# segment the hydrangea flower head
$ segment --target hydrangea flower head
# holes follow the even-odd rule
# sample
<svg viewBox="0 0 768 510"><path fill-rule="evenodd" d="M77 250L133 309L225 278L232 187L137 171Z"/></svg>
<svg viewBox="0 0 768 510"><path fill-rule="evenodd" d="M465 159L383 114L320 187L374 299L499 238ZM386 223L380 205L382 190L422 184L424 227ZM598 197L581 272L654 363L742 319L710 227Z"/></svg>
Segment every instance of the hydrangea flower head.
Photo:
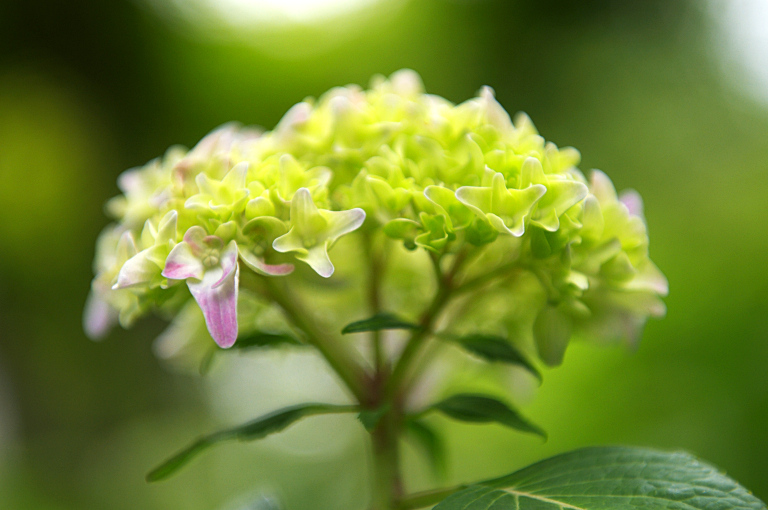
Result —
<svg viewBox="0 0 768 510"><path fill-rule="evenodd" d="M575 336L635 341L647 317L663 315L667 281L650 260L641 198L634 192L617 194L608 176L595 170L587 178L577 166L581 157L574 148L560 148L540 136L527 115L517 115L513 121L487 86L476 97L458 105L424 92L419 76L406 69L386 78L376 78L368 91L355 86L335 88L316 100L306 100L291 108L273 131L263 132L230 124L213 131L189 151L175 146L162 157L120 176L121 194L107 205L116 223L108 227L98 245L92 294L86 312L86 332L100 337L117 318L125 327L153 308L175 315L191 298L202 310L209 333L220 347L231 347L239 335L238 300L262 299L253 292L238 292L243 284L282 278L291 291L313 298L305 283L322 276L313 285L336 279L334 260L349 268L336 288L351 292L364 283L360 246L372 243L389 254L387 275L404 275L427 260L471 259L456 276L459 283L500 277L484 295L497 300L494 306L474 311L470 302L454 326L459 329L474 324L518 334L524 329L544 363L559 364L569 340ZM412 280L397 278L389 307L409 316L409 303L418 302L425 285L417 270ZM353 312L359 312L356 298L345 301Z"/></svg>

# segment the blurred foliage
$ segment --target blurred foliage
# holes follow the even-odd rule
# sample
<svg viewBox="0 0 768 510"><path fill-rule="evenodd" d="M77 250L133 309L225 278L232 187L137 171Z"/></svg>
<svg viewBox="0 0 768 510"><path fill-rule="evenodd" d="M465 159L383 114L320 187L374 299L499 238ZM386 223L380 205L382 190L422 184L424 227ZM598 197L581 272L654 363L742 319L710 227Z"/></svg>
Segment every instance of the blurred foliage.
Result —
<svg viewBox="0 0 768 510"><path fill-rule="evenodd" d="M686 449L722 467L763 499L768 499L768 233L768 143L768 113L727 91L712 61L707 19L694 1L425 0L374 6L379 11L305 30L259 30L259 45L240 38L206 37L205 30L130 1L26 2L8 0L0 4L0 420L0 507L26 509L238 508L235 503L264 491L284 499L287 509L359 509L367 491L364 437L353 417L335 416L309 419L259 445L228 445L203 457L173 481L148 487L143 475L172 449L222 423L233 424L277 407L265 394L280 389L287 399L305 400L317 379L330 389L320 362L295 353L237 356L217 364L206 379L168 372L152 354L151 342L163 325L150 321L95 345L84 338L80 325L95 237L106 221L101 204L117 192L114 179L124 169L143 163L177 141L190 146L216 125L232 120L271 127L291 104L341 83L366 83L372 75L410 66L422 75L428 90L458 102L472 96L482 84L492 85L505 108L529 112L546 139L582 150L584 165L605 168L619 188L633 186L645 197L653 257L671 283L668 318L650 325L636 354L578 343L569 350L563 368L545 371L543 386L524 395L525 414L548 430L548 443L494 426L459 425L438 416L426 420L448 433L448 479L455 481L501 474L544 456L590 444L621 443ZM437 483L416 451L405 445L409 485L421 489ZM340 23L366 23L318 49L313 40L338 31ZM314 367L298 380L284 373L299 366ZM331 430L342 436L329 442Z"/></svg>

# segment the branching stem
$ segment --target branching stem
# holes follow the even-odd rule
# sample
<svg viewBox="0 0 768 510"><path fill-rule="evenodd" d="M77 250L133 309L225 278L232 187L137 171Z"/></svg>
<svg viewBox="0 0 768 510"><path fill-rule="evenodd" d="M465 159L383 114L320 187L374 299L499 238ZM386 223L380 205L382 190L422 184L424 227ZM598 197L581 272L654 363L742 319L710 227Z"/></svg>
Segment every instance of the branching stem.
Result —
<svg viewBox="0 0 768 510"><path fill-rule="evenodd" d="M324 332L317 326L296 295L288 295L282 281L269 277L263 279L269 296L275 303L279 305L292 323L306 335L308 341L317 348L332 368L339 376L361 405L368 402L369 396L366 389L369 385L370 378L361 362L340 342L334 341L333 337Z"/></svg>
<svg viewBox="0 0 768 510"><path fill-rule="evenodd" d="M437 291L432 301L419 320L419 328L415 330L406 344L400 357L386 386L385 393L386 398L390 399L396 396L407 375L408 370L413 359L419 351L424 339L432 334L435 323L443 309L450 299L454 286L454 279L464 260L466 252L460 251L456 256L450 269L443 274L437 258L433 257L437 278Z"/></svg>
<svg viewBox="0 0 768 510"><path fill-rule="evenodd" d="M374 239L373 235L370 234L363 236L364 249L367 257L369 270L368 281L368 302L370 313L375 315L381 312L381 283L384 271L384 260L381 253L374 245ZM371 340L374 359L374 365L377 374L381 375L385 372L384 367L385 362L381 338L381 333L379 330L371 331Z"/></svg>

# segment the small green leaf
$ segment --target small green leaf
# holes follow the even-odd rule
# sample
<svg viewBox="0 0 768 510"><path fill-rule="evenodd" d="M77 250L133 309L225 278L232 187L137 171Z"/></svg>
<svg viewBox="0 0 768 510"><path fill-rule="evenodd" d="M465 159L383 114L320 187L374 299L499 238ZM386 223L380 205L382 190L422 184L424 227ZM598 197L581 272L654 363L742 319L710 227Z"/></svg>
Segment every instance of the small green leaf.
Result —
<svg viewBox="0 0 768 510"><path fill-rule="evenodd" d="M260 348L273 348L285 346L300 346L305 344L297 338L291 335L284 333L272 333L260 331L256 331L239 337L236 342L230 349L224 349L220 348L214 344L210 350L205 354L201 360L199 371L201 375L206 375L210 370L218 354L222 353L243 351Z"/></svg>
<svg viewBox="0 0 768 510"><path fill-rule="evenodd" d="M526 420L516 411L497 399L483 395L473 394L457 394L433 405L433 408L454 419L467 422L478 423L496 423L525 432L535 433L546 439L547 435L542 429Z"/></svg>
<svg viewBox="0 0 768 510"><path fill-rule="evenodd" d="M370 410L368 409L361 411L358 417L359 421L363 424L367 431L371 431L377 426L383 416L391 409L391 405L386 404L378 408Z"/></svg>
<svg viewBox="0 0 768 510"><path fill-rule="evenodd" d="M303 342L291 335L283 333L273 333L257 331L238 338L233 347L240 350L262 347L275 347L285 345L303 345Z"/></svg>
<svg viewBox="0 0 768 510"><path fill-rule="evenodd" d="M407 431L416 444L423 449L430 461L431 466L437 477L444 480L446 476L447 466L444 442L437 432L420 420L411 420L407 422Z"/></svg>
<svg viewBox="0 0 768 510"><path fill-rule="evenodd" d="M200 453L210 447L221 442L234 439L245 441L259 439L271 434L282 430L301 418L312 415L354 412L358 410L358 406L348 406L325 404L303 404L279 410L268 414L240 426L213 433L199 439L169 459L149 473L145 479L149 482L160 481L169 477Z"/></svg>
<svg viewBox="0 0 768 510"><path fill-rule="evenodd" d="M686 453L669 453L640 448L618 447L598 447L578 450L547 459L507 476L469 487L453 494L437 505L434 510L626 510L638 508L649 510L710 510L714 509L745 510L767 510L765 504L755 497L746 489L711 466Z"/></svg>
<svg viewBox="0 0 768 510"><path fill-rule="evenodd" d="M418 329L419 325L405 321L390 313L380 313L366 319L350 323L342 329L342 334L346 334L391 329Z"/></svg>
<svg viewBox="0 0 768 510"><path fill-rule="evenodd" d="M163 480L169 477L200 453L214 444L236 438L236 433L232 430L225 430L200 438L181 451L150 472L146 477L146 482L154 482Z"/></svg>
<svg viewBox="0 0 768 510"><path fill-rule="evenodd" d="M497 336L481 334L473 334L461 337L455 340L466 350L486 360L492 362L500 362L518 365L522 366L534 375L541 381L542 377L540 372L536 368L528 359L524 357L516 347L503 338Z"/></svg>

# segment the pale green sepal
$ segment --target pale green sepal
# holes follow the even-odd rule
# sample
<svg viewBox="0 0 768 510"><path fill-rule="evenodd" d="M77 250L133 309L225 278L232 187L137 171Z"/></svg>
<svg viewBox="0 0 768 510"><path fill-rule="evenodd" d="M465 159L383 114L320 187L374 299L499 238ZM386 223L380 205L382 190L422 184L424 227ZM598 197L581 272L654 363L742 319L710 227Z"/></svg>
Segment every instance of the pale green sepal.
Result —
<svg viewBox="0 0 768 510"><path fill-rule="evenodd" d="M582 227L580 234L583 238L594 239L598 239L602 236L605 224L599 201L595 196L590 194L586 198L583 203L581 219Z"/></svg>
<svg viewBox="0 0 768 510"><path fill-rule="evenodd" d="M246 217L251 218L256 218L266 216L272 216L275 212L275 208L271 201L267 198L259 196L259 197L249 200L246 206Z"/></svg>
<svg viewBox="0 0 768 510"><path fill-rule="evenodd" d="M335 269L329 257L325 246L315 246L303 253L297 253L296 258L306 263L318 274L324 278L329 278L333 274Z"/></svg>
<svg viewBox="0 0 768 510"><path fill-rule="evenodd" d="M267 240L271 243L276 238L285 234L288 229L283 221L277 218L269 216L263 216L252 219L243 226L242 232L244 236L257 240Z"/></svg>
<svg viewBox="0 0 768 510"><path fill-rule="evenodd" d="M398 218L388 222L383 226L383 230L386 235L394 239L398 239L402 240L414 238L420 228L420 224L418 222L404 218Z"/></svg>
<svg viewBox="0 0 768 510"><path fill-rule="evenodd" d="M474 216L471 210L457 198L455 192L445 187L432 185L425 188L424 194L430 201L436 205L449 221L449 228L454 229L461 229L467 227L472 221Z"/></svg>
<svg viewBox="0 0 768 510"><path fill-rule="evenodd" d="M214 235L222 239L223 242L227 242L235 237L237 230L237 224L233 221L229 221L218 226L214 232L213 236Z"/></svg>
<svg viewBox="0 0 768 510"><path fill-rule="evenodd" d="M294 266L291 264L268 264L261 258L248 249L238 245L238 250L240 258L248 268L260 274L268 276L280 276L289 274L294 271Z"/></svg>
<svg viewBox="0 0 768 510"><path fill-rule="evenodd" d="M524 220L538 200L546 193L546 188L542 185L532 185L522 190L512 189L507 189L504 176L500 173L494 173L490 187L461 187L456 192L456 198L476 212L487 217L488 221L501 233L505 233L518 237L524 233Z"/></svg>
<svg viewBox="0 0 768 510"><path fill-rule="evenodd" d="M272 245L273 249L281 253L293 252L297 252L305 254L307 253L307 249L300 234L295 229L291 229L288 233L275 239Z"/></svg>
<svg viewBox="0 0 768 510"><path fill-rule="evenodd" d="M355 230L361 226L365 219L365 212L359 208L343 211L337 211L319 210L314 203L310 191L306 188L301 188L294 194L291 204L291 228L289 232L273 241L272 246L277 252L296 252L296 258L309 264L317 273L326 278L332 275L334 268L328 256L327 251L339 237Z"/></svg>

